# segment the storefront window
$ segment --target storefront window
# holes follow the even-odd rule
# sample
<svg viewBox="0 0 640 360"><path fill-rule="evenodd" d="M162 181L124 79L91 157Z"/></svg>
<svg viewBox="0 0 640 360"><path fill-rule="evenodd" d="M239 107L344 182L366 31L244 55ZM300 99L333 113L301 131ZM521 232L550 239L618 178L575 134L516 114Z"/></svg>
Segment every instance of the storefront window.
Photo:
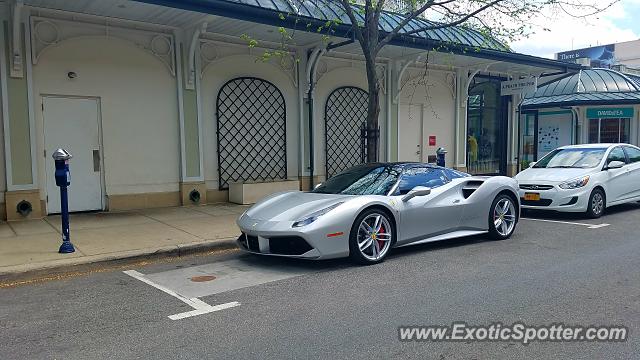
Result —
<svg viewBox="0 0 640 360"><path fill-rule="evenodd" d="M506 108L507 104L500 95L500 82L496 79L486 79L480 78L471 89L469 94L467 120L467 171L472 174L484 174L489 175L504 174L506 165L506 142L507 138L506 131L507 113Z"/></svg>
<svg viewBox="0 0 640 360"><path fill-rule="evenodd" d="M618 143L620 142L625 143L629 142L630 124L630 118L604 118L602 119L589 119L589 143Z"/></svg>
<svg viewBox="0 0 640 360"><path fill-rule="evenodd" d="M533 113L526 113L521 116L521 123L520 127L521 131L520 146L521 147L520 154L520 169L524 169L528 168L530 163L536 160L535 156L536 146L536 115Z"/></svg>

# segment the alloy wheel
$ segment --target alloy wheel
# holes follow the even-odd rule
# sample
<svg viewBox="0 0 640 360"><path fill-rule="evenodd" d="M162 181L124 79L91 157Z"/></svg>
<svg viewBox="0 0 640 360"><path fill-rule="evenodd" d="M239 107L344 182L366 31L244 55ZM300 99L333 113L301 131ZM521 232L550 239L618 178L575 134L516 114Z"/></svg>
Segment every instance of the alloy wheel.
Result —
<svg viewBox="0 0 640 360"><path fill-rule="evenodd" d="M593 214L597 215L601 214L604 208L604 200L602 194L599 192L595 192L592 198L591 205Z"/></svg>
<svg viewBox="0 0 640 360"><path fill-rule="evenodd" d="M494 208L493 220L495 229L501 236L505 237L509 235L513 230L515 226L516 222L516 213L515 208L511 200L506 198L501 198L496 204Z"/></svg>
<svg viewBox="0 0 640 360"><path fill-rule="evenodd" d="M373 213L364 218L361 222L358 228L357 239L358 248L363 257L371 261L377 261L383 258L390 248L392 240L392 228L388 220L383 214Z"/></svg>

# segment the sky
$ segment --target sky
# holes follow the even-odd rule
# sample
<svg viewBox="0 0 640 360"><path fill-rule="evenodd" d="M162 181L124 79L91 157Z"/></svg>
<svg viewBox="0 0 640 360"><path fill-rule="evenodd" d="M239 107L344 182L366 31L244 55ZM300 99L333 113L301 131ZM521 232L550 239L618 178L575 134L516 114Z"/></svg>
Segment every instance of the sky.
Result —
<svg viewBox="0 0 640 360"><path fill-rule="evenodd" d="M532 20L536 27L533 34L528 37L516 41L510 44L514 51L521 53L551 58L558 52L595 46L640 39L640 0L622 0L604 12L586 19L580 19L567 16L542 14ZM547 28L551 31L543 31L542 27Z"/></svg>

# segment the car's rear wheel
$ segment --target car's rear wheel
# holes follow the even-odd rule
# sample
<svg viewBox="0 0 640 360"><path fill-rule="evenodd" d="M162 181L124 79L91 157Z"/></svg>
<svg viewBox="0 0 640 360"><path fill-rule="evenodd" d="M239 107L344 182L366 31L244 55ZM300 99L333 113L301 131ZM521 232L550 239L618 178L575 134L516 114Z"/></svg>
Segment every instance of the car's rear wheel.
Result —
<svg viewBox="0 0 640 360"><path fill-rule="evenodd" d="M373 264L383 262L395 240L395 230L393 227L393 223L385 212L377 209L369 209L361 213L356 219L352 227L349 240L350 256L353 260L361 264Z"/></svg>
<svg viewBox="0 0 640 360"><path fill-rule="evenodd" d="M501 194L495 198L491 206L489 216L489 236L495 240L501 240L509 238L515 230L518 214L513 199L507 195Z"/></svg>
<svg viewBox="0 0 640 360"><path fill-rule="evenodd" d="M599 188L595 188L592 192L589 199L588 206L586 213L587 217L592 218L598 218L602 216L606 208L606 196L603 190Z"/></svg>

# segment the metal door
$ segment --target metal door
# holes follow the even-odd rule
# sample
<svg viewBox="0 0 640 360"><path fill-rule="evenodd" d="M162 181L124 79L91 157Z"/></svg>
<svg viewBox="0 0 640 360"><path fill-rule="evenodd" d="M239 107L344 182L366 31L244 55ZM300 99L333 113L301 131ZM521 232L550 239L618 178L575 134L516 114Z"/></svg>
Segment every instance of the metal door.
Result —
<svg viewBox="0 0 640 360"><path fill-rule="evenodd" d="M51 154L58 148L63 148L71 153L73 157L70 161L71 184L69 188L69 211L80 211L99 210L103 209L100 139L98 122L99 112L98 100L89 98L77 98L48 96L43 98L44 135L45 145L45 159L47 199L47 210L48 214L60 212L60 200L59 189L55 184L54 172L55 168Z"/></svg>

